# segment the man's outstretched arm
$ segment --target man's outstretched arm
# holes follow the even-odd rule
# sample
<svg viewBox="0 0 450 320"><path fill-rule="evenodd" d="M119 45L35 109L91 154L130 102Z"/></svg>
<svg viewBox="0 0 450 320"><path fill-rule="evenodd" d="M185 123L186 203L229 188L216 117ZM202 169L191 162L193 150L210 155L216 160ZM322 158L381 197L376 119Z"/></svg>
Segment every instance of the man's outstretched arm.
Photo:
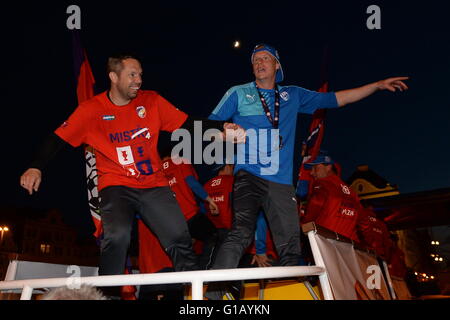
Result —
<svg viewBox="0 0 450 320"><path fill-rule="evenodd" d="M69 145L69 144L62 139L57 135L55 133L51 133L43 143L37 151L29 169L24 172L20 178L20 182L21 186L27 190L30 195L34 192L38 191L42 178L42 170L51 159L62 149Z"/></svg>
<svg viewBox="0 0 450 320"><path fill-rule="evenodd" d="M356 102L363 99L380 90L388 90L394 93L397 89L403 91L408 89L407 85L402 81L410 78L408 77L394 77L368 84L357 88L339 91L335 92L337 101L339 106L344 106L350 103Z"/></svg>

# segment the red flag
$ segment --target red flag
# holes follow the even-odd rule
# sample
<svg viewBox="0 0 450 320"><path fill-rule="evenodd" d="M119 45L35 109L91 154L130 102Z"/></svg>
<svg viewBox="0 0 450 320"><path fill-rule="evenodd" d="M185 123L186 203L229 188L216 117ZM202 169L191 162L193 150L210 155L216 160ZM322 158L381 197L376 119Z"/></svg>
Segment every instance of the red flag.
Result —
<svg viewBox="0 0 450 320"><path fill-rule="evenodd" d="M73 50L74 64L74 72L76 81L78 102L79 104L93 97L94 95L94 87L95 81L87 56L86 51L83 47L81 41L79 33L76 29L72 33Z"/></svg>
<svg viewBox="0 0 450 320"><path fill-rule="evenodd" d="M314 113L309 129L309 137L303 142L302 149L302 163L299 170L298 180L296 193L300 198L300 200L304 199L309 192L309 188L311 184L312 177L309 170L304 169L304 164L309 161L314 160L317 156L319 154L324 133L324 121L326 114L326 109L317 109ZM325 48L321 72L322 83L318 91L319 92L328 92L327 70L328 64L328 52Z"/></svg>
<svg viewBox="0 0 450 320"><path fill-rule="evenodd" d="M73 49L74 65L74 71L76 83L78 104L79 104L93 97L95 80L87 56L86 51L83 47L81 41L79 31L73 29L72 34ZM101 219L99 209L99 201L97 185L97 174L95 153L93 148L87 145L85 149L86 168L88 195L88 200L91 214L95 227L94 236L98 239L102 233Z"/></svg>
<svg viewBox="0 0 450 320"><path fill-rule="evenodd" d="M85 50L83 50L84 59L80 68L77 84L77 91L78 103L88 100L94 96L94 87L95 81Z"/></svg>

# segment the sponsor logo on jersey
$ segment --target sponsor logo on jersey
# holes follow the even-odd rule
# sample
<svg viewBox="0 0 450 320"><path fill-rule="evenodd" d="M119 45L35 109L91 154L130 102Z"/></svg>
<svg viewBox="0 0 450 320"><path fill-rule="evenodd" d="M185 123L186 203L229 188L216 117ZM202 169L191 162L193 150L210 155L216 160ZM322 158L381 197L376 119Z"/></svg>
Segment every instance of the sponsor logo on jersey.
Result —
<svg viewBox="0 0 450 320"><path fill-rule="evenodd" d="M144 106L138 106L136 109L137 115L141 118L145 118L146 114L146 110Z"/></svg>
<svg viewBox="0 0 450 320"><path fill-rule="evenodd" d="M351 216L351 217L355 216L355 212L352 210L347 208L343 208L341 212L343 215L347 216Z"/></svg>
<svg viewBox="0 0 450 320"><path fill-rule="evenodd" d="M251 101L254 102L255 100L255 95L246 94L246 98Z"/></svg>
<svg viewBox="0 0 450 320"><path fill-rule="evenodd" d="M102 118L104 120L115 120L115 116L113 115L103 115Z"/></svg>
<svg viewBox="0 0 450 320"><path fill-rule="evenodd" d="M222 196L216 196L212 198L214 202L223 202L225 201L224 196L225 195L220 195Z"/></svg>
<svg viewBox="0 0 450 320"><path fill-rule="evenodd" d="M142 128L138 128L130 130L121 132L112 133L109 133L110 142L113 143L120 143L128 141L136 137L137 136L133 136L134 134L142 130L142 132L137 135L139 137L145 138L149 139L150 135L147 128L147 130L143 130Z"/></svg>
<svg viewBox="0 0 450 320"><path fill-rule="evenodd" d="M350 188L349 190L348 186L341 184L342 192L348 195L350 195Z"/></svg>
<svg viewBox="0 0 450 320"><path fill-rule="evenodd" d="M288 101L289 100L289 96L288 92L284 91L280 93L280 97L285 101Z"/></svg>
<svg viewBox="0 0 450 320"><path fill-rule="evenodd" d="M378 228L373 228L372 230L377 233L382 234L382 230Z"/></svg>
<svg viewBox="0 0 450 320"><path fill-rule="evenodd" d="M133 139L142 134L145 132L147 132L147 135L146 133L145 138L150 139L151 136L149 131L148 128L144 128L134 133L131 137L131 139Z"/></svg>
<svg viewBox="0 0 450 320"><path fill-rule="evenodd" d="M177 181L176 177L174 177L168 180L168 182L170 187L177 183Z"/></svg>

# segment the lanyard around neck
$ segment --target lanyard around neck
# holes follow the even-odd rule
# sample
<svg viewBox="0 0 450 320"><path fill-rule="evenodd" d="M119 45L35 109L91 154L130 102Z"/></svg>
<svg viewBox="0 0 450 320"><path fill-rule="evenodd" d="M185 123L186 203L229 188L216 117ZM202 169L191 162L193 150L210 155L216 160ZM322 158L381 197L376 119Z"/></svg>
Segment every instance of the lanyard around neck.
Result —
<svg viewBox="0 0 450 320"><path fill-rule="evenodd" d="M272 125L274 129L278 129L279 123L280 102L280 96L279 91L277 85L275 85L275 96L274 113L274 117L271 116L270 110L265 98L264 97L261 93L260 90L256 84L255 84L265 113L269 121Z"/></svg>

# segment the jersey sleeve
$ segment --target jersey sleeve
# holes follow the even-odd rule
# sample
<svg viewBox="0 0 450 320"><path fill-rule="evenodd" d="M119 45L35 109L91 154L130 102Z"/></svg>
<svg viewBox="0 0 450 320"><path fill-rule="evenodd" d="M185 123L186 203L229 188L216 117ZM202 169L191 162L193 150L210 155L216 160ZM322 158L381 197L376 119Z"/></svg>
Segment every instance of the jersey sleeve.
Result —
<svg viewBox="0 0 450 320"><path fill-rule="evenodd" d="M307 203L306 213L303 219L302 218L302 223L306 223L308 222L315 221L319 216L323 210L325 206L328 196L328 192L326 191L324 185L316 184L310 197Z"/></svg>
<svg viewBox="0 0 450 320"><path fill-rule="evenodd" d="M177 108L164 98L157 93L156 102L157 100L157 106L159 111L159 115L161 122L161 130L171 132L181 127L181 125L185 122L188 117L188 115Z"/></svg>
<svg viewBox="0 0 450 320"><path fill-rule="evenodd" d="M205 200L208 196L208 194L201 184L191 175L185 177L185 181L191 189L195 195L196 195L202 199L203 200Z"/></svg>
<svg viewBox="0 0 450 320"><path fill-rule="evenodd" d="M327 92L325 93L308 90L297 86L297 90L299 102L299 107L298 112L301 113L312 114L318 109L337 108L338 106L336 96L334 92Z"/></svg>
<svg viewBox="0 0 450 320"><path fill-rule="evenodd" d="M86 105L79 105L75 110L63 124L53 132L62 139L74 147L77 147L84 143L87 143L86 138L87 140L88 132L90 126L86 124L92 123L90 114L88 109Z"/></svg>
<svg viewBox="0 0 450 320"><path fill-rule="evenodd" d="M208 118L209 120L225 121L231 119L233 115L237 113L238 101L238 96L236 91L233 87L232 89L228 90L223 97L219 103Z"/></svg>

